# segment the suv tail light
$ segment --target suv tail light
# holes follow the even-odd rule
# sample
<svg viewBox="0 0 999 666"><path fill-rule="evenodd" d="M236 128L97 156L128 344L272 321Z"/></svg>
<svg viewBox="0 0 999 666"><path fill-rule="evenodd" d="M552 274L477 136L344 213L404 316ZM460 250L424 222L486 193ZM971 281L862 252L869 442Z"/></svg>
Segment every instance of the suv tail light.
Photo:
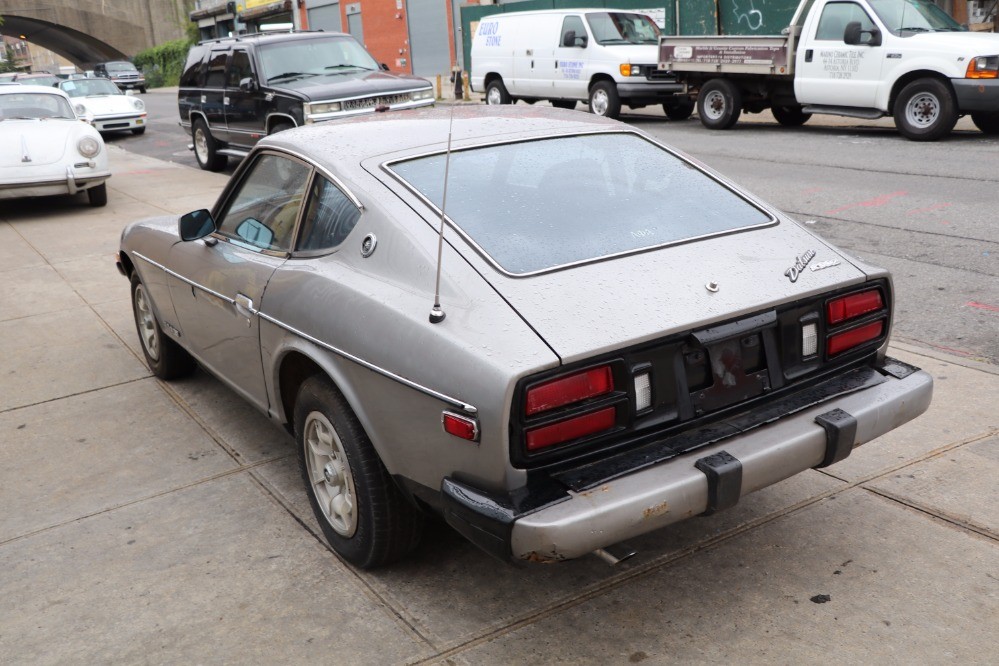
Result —
<svg viewBox="0 0 999 666"><path fill-rule="evenodd" d="M527 390L526 397L525 413L529 416L591 398L610 393L614 388L613 376L609 365L605 365L537 385Z"/></svg>

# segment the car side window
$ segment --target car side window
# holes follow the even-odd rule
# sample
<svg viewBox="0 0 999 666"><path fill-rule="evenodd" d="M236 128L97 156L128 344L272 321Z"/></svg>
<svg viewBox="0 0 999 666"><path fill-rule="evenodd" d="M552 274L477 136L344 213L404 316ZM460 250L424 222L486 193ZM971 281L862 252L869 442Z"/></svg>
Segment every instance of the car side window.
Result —
<svg viewBox="0 0 999 666"><path fill-rule="evenodd" d="M248 52L242 49L237 49L232 52L227 72L226 83L226 88L238 88L241 80L252 76L253 74Z"/></svg>
<svg viewBox="0 0 999 666"><path fill-rule="evenodd" d="M236 244L262 250L285 251L290 250L298 215L304 199L310 168L298 161L272 154L264 154L257 158L238 185L218 220L218 233Z"/></svg>
<svg viewBox="0 0 999 666"><path fill-rule="evenodd" d="M826 5L819 20L815 40L822 40L843 42L846 25L850 22L857 21L861 22L861 29L865 31L872 30L875 26L862 7L852 2L843 2L841 3L830 3Z"/></svg>
<svg viewBox="0 0 999 666"><path fill-rule="evenodd" d="M571 47L580 45L579 38L585 38L587 34L582 19L578 16L566 16L563 22L559 45L563 47Z"/></svg>
<svg viewBox="0 0 999 666"><path fill-rule="evenodd" d="M340 189L324 177L317 176L313 182L296 250L309 251L333 249L343 242L356 225L361 212Z"/></svg>
<svg viewBox="0 0 999 666"><path fill-rule="evenodd" d="M227 51L214 51L211 55L208 65L205 87L212 88L223 88L225 81L225 68L227 56Z"/></svg>

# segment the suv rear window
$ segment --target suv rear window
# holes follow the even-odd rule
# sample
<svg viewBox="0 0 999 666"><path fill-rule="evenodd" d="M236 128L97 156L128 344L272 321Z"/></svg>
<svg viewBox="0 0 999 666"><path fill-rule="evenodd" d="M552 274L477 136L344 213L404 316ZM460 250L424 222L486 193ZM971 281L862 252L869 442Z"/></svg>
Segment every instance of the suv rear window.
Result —
<svg viewBox="0 0 999 666"><path fill-rule="evenodd" d="M521 275L600 258L773 223L773 218L728 188L665 149L637 135L626 132L565 137L480 147L452 152L447 195L447 216L504 271ZM445 164L444 153L393 163L389 168L439 208L441 204Z"/></svg>

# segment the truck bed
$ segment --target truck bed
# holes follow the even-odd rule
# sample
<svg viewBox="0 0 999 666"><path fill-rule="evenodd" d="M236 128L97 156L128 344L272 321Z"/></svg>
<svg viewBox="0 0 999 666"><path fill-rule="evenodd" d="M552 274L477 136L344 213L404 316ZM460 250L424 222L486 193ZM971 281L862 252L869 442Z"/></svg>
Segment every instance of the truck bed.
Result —
<svg viewBox="0 0 999 666"><path fill-rule="evenodd" d="M793 42L788 36L664 36L660 37L659 69L680 72L731 73L776 76L790 76L793 71Z"/></svg>

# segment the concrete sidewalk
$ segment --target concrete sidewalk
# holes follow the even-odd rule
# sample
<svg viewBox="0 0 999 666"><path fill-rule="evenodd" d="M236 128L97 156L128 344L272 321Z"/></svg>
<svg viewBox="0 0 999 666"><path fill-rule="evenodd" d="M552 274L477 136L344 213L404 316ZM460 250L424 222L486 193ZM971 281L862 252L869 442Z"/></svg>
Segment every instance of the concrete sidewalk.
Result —
<svg viewBox="0 0 999 666"><path fill-rule="evenodd" d="M414 558L391 569L360 573L345 565L324 545L304 494L291 439L204 372L171 384L153 379L141 360L125 281L112 265L121 228L132 219L211 206L227 177L130 154L112 146L108 207L88 209L84 197L3 202L0 215L0 406L0 663L415 663L658 663L675 662L995 663L999 596L999 369L901 344L891 353L932 373L937 387L930 412L823 471L811 471L755 494L733 509L635 540L640 555L613 569L591 557L555 566L512 567L492 560L440 524L432 524Z"/></svg>

